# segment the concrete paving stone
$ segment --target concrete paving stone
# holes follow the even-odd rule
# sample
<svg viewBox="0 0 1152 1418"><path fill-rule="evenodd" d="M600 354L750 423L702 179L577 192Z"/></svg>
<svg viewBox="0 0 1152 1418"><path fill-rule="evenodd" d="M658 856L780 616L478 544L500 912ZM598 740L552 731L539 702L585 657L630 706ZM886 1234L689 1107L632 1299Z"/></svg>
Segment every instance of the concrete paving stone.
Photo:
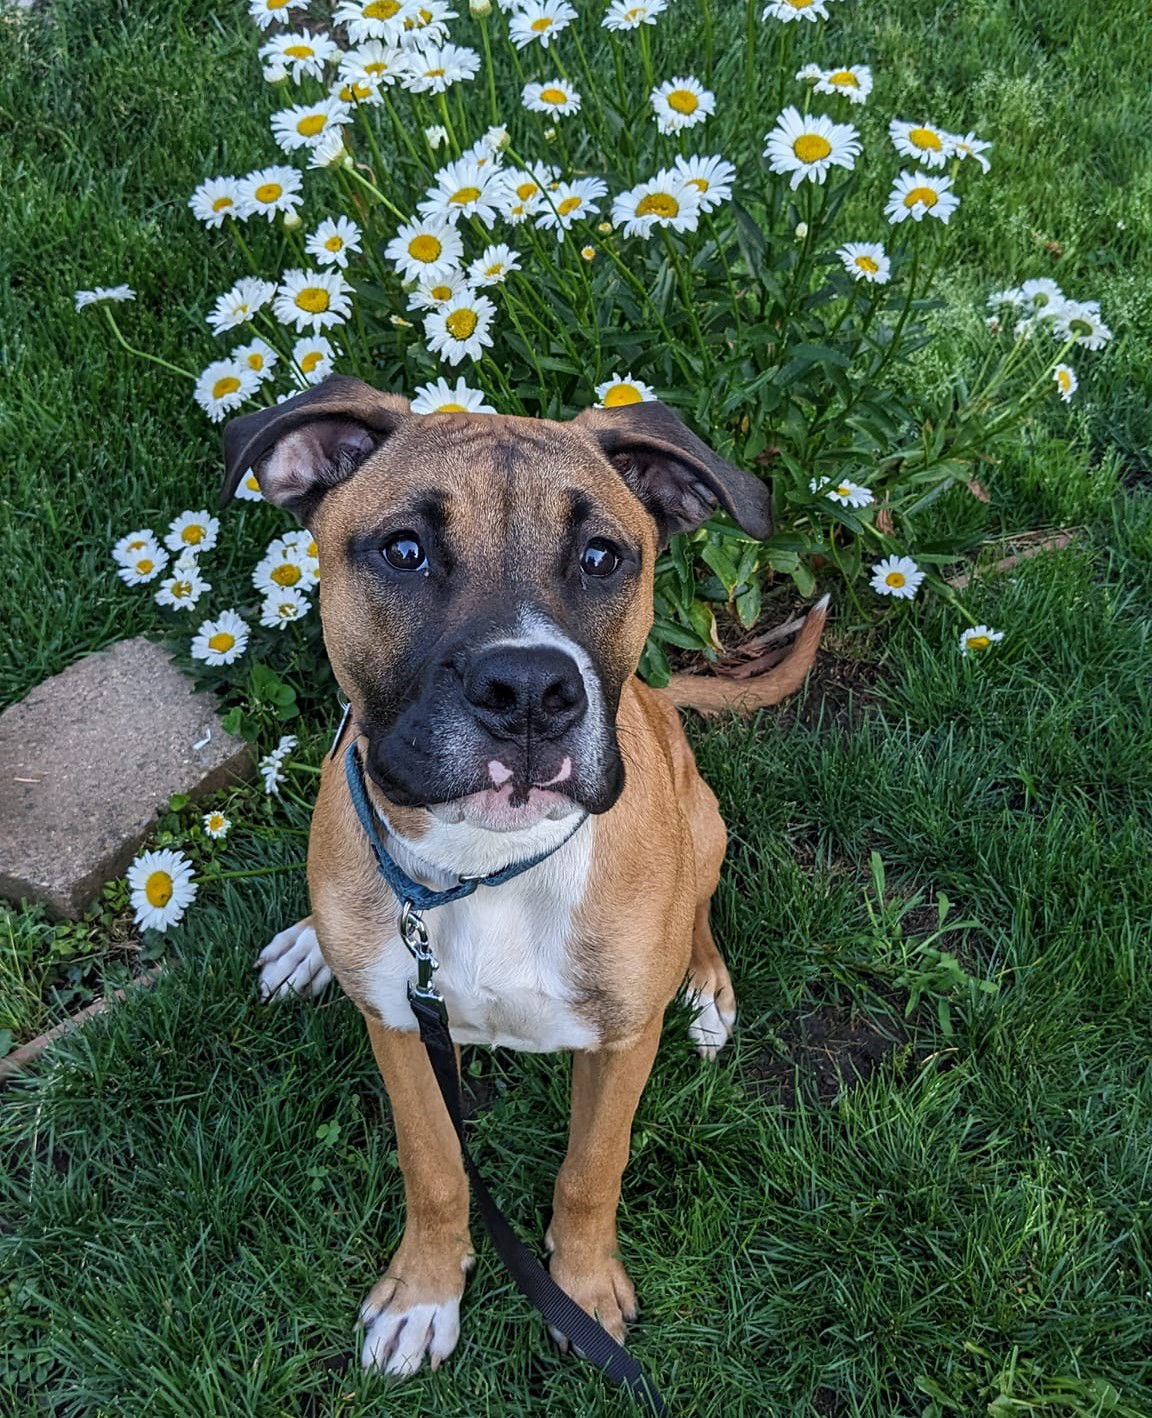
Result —
<svg viewBox="0 0 1152 1418"><path fill-rule="evenodd" d="M89 656L39 686L0 715L0 896L42 902L55 917L76 918L105 881L123 873L147 832L174 793L201 798L252 775L254 767L249 745L223 731L213 695L193 692L192 681L173 664L163 647L138 637Z"/></svg>

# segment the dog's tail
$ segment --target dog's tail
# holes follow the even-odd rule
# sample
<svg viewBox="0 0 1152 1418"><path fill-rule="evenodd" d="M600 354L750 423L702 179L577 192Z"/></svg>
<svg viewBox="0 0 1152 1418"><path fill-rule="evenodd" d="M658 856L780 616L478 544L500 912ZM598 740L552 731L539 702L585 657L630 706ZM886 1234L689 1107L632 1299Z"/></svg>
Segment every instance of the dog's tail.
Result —
<svg viewBox="0 0 1152 1418"><path fill-rule="evenodd" d="M681 708L690 708L703 714L716 713L725 709L746 712L778 703L798 690L812 667L826 620L830 597L827 593L809 611L787 658L765 674L744 680L687 674L675 674L660 692Z"/></svg>

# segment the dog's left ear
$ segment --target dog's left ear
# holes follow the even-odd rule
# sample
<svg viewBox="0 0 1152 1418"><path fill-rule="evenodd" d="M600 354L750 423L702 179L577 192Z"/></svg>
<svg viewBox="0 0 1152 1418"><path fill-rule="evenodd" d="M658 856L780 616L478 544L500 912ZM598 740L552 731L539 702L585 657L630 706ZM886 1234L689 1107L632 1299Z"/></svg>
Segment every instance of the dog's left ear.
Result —
<svg viewBox="0 0 1152 1418"><path fill-rule="evenodd" d="M721 458L697 437L670 408L654 400L615 408L591 408L578 415L572 422L591 436L659 523L663 541L674 534L696 529L720 504L749 535L762 540L772 532L771 497L768 485Z"/></svg>
<svg viewBox="0 0 1152 1418"><path fill-rule="evenodd" d="M225 479L220 498L222 506L230 500L249 468L255 472L264 496L272 503L288 508L303 520L325 491L346 479L411 414L408 399L380 391L359 379L336 375L282 403L232 419L224 429Z"/></svg>

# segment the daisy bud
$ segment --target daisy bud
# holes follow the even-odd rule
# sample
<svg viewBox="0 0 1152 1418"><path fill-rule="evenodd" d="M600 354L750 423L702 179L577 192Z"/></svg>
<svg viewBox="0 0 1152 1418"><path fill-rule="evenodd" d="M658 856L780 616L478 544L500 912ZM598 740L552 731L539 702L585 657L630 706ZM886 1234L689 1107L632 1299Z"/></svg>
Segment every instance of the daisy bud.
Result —
<svg viewBox="0 0 1152 1418"><path fill-rule="evenodd" d="M424 130L424 136L430 148L434 150L448 141L447 129L441 125L435 125Z"/></svg>
<svg viewBox="0 0 1152 1418"><path fill-rule="evenodd" d="M544 136L545 141L551 142L556 140L557 135L557 130L550 127L544 131L543 138Z"/></svg>
<svg viewBox="0 0 1152 1418"><path fill-rule="evenodd" d="M390 317L390 323L394 326L400 328L413 328L412 323L395 314Z"/></svg>
<svg viewBox="0 0 1152 1418"><path fill-rule="evenodd" d="M293 230L302 226L302 219L296 211L289 211L284 213L283 222L285 230Z"/></svg>
<svg viewBox="0 0 1152 1418"><path fill-rule="evenodd" d="M590 246L584 246L581 250L580 254L585 261L590 262L595 259L596 253L595 247Z"/></svg>
<svg viewBox="0 0 1152 1418"><path fill-rule="evenodd" d="M807 222L799 222L795 228L794 233L795 240L802 241L807 237L809 229Z"/></svg>
<svg viewBox="0 0 1152 1418"><path fill-rule="evenodd" d="M478 18L483 18L489 15L492 7L491 0L469 0L469 11L472 16Z"/></svg>
<svg viewBox="0 0 1152 1418"><path fill-rule="evenodd" d="M264 68L263 75L265 81L271 85L281 85L287 83L290 77L287 68L277 63Z"/></svg>
<svg viewBox="0 0 1152 1418"><path fill-rule="evenodd" d="M510 145L510 135L505 127L499 126L494 126L489 128L484 136L484 141L487 146L494 151L502 151Z"/></svg>
<svg viewBox="0 0 1152 1418"><path fill-rule="evenodd" d="M603 235L607 235L611 233L613 229L612 225L609 221L604 221L597 224L597 231Z"/></svg>

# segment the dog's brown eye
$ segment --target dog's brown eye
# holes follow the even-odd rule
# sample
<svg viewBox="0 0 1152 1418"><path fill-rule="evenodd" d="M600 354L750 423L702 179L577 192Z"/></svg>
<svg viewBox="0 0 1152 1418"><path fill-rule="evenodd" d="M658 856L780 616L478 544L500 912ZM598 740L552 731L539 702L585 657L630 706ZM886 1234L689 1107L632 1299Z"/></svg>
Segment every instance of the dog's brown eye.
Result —
<svg viewBox="0 0 1152 1418"><path fill-rule="evenodd" d="M385 559L393 568L404 571L420 571L427 567L427 557L421 544L413 533L405 531L395 535L384 545L383 552Z"/></svg>
<svg viewBox="0 0 1152 1418"><path fill-rule="evenodd" d="M615 547L607 540L600 538L594 538L586 546L581 556L580 562L581 570L588 576L605 577L610 575L620 566L621 558Z"/></svg>

